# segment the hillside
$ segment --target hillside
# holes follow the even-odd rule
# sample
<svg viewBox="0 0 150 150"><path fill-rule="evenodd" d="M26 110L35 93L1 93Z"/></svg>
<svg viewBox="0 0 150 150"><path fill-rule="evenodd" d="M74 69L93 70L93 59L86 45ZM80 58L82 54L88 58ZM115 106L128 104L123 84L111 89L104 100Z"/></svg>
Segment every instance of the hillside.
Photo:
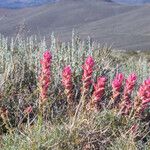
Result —
<svg viewBox="0 0 150 150"><path fill-rule="evenodd" d="M150 0L111 0L114 2L128 4L133 4L136 5L134 4L138 5L148 3L150 3Z"/></svg>
<svg viewBox="0 0 150 150"><path fill-rule="evenodd" d="M62 0L61 2L36 7L20 9L0 9L0 32L6 36L16 36L16 32L27 36L28 35L36 34L41 35L50 35L54 31L58 37L63 40L67 40L70 38L72 29L74 29L80 32L81 37L85 38L89 35L96 40L103 44L106 43L109 45L113 44L113 48L134 50L135 49L141 50L146 50L150 49L150 25L149 27L150 21L150 5L136 6L121 5L111 2L100 0Z"/></svg>

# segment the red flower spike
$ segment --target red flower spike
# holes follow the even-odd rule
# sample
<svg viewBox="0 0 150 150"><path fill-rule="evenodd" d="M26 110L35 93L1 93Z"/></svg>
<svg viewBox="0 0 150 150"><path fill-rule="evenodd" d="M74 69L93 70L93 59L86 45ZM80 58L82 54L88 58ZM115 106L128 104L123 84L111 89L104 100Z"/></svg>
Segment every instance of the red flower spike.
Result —
<svg viewBox="0 0 150 150"><path fill-rule="evenodd" d="M94 92L92 96L92 101L98 103L96 102L100 101L104 93L105 87L106 78L104 77L100 77L97 79L97 83L95 84L94 85Z"/></svg>
<svg viewBox="0 0 150 150"><path fill-rule="evenodd" d="M122 85L122 83L124 79L124 77L122 73L118 73L112 82L112 85L113 97L114 100L119 96Z"/></svg>
<svg viewBox="0 0 150 150"><path fill-rule="evenodd" d="M93 69L94 65L94 60L90 55L85 61L85 62L82 68L83 68L83 73L82 77L83 87L82 91L84 91L84 93L87 93L92 82L91 78L92 78Z"/></svg>
<svg viewBox="0 0 150 150"><path fill-rule="evenodd" d="M97 79L97 83L94 84L94 91L92 95L92 98L90 106L91 108L89 109L92 109L93 106L95 110L96 108L97 110L98 103L101 99L105 91L105 87L106 79L105 77L98 77Z"/></svg>
<svg viewBox="0 0 150 150"><path fill-rule="evenodd" d="M112 83L112 86L113 90L118 91L121 89L122 83L124 79L124 77L122 73L118 73L114 79Z"/></svg>
<svg viewBox="0 0 150 150"><path fill-rule="evenodd" d="M52 56L50 52L50 50L49 52L48 50L44 52L42 60L40 61L41 65L41 73L39 77L39 81L40 97L40 104L44 103L45 102L47 98L47 94L48 88L50 84L50 74L51 76L50 68L51 64Z"/></svg>
<svg viewBox="0 0 150 150"><path fill-rule="evenodd" d="M129 93L129 96L132 92L137 80L137 78L136 74L132 73L134 74L129 75L129 77L127 78L125 87L124 92L124 96L128 95Z"/></svg>
<svg viewBox="0 0 150 150"><path fill-rule="evenodd" d="M148 79L144 81L144 82L140 87L138 93L138 97L140 100L140 104L138 110L140 111L137 113L142 113L148 106L148 105L150 102L150 78L148 78Z"/></svg>
<svg viewBox="0 0 150 150"><path fill-rule="evenodd" d="M137 78L136 74L132 73L134 74L129 75L129 76L126 80L126 82L123 94L123 101L121 105L121 110L122 108L123 113L128 114L129 110L130 112L131 106L131 102L130 98L133 90L136 83Z"/></svg>
<svg viewBox="0 0 150 150"><path fill-rule="evenodd" d="M67 100L70 105L72 102L72 91L73 87L72 80L72 76L71 67L69 66L67 66L63 69L62 74L62 83L65 89L65 92L67 96Z"/></svg>

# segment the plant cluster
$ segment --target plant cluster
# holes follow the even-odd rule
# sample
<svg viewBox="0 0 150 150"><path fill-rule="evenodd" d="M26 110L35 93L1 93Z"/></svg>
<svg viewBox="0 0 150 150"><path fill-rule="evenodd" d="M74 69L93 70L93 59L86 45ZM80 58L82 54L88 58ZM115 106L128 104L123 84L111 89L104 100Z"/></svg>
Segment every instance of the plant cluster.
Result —
<svg viewBox="0 0 150 150"><path fill-rule="evenodd" d="M149 149L150 143L149 144L150 135L149 131L150 127L150 114L149 110L150 106L150 90L149 63L142 59L138 62L136 58L132 58L125 62L114 57L112 53L107 49L101 49L98 47L94 47L93 43L89 43L85 44L76 37L76 39L73 38L71 44L65 45L63 43L59 45L54 38L52 41L50 50L44 51L46 45L41 52L37 45L36 51L31 41L29 47L28 45L21 47L13 47L10 52L3 44L4 51L8 51L8 55L0 53L3 59L1 67L2 71L1 77L0 102L0 133L2 137L0 141L0 146L4 149L41 149L48 150L52 149L56 150L63 149L69 150L76 149L90 150L95 149ZM22 52L20 49L28 47ZM9 62L9 58L11 58L11 63ZM42 44L46 42L42 41Z"/></svg>

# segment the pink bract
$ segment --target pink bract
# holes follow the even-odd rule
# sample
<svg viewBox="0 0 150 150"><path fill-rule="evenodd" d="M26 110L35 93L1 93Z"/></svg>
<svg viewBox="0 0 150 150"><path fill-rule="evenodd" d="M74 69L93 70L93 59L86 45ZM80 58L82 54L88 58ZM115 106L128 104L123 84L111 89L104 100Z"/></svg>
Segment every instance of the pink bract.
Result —
<svg viewBox="0 0 150 150"><path fill-rule="evenodd" d="M73 87L72 80L72 76L71 67L69 66L67 66L63 69L62 74L62 83L65 89L65 91L67 98L68 103L71 104L72 102L72 91Z"/></svg>
<svg viewBox="0 0 150 150"><path fill-rule="evenodd" d="M82 68L83 68L83 73L82 77L83 85L83 90L87 92L89 88L92 81L91 80L93 71L94 63L94 59L90 56L89 55L87 59L86 59L84 64Z"/></svg>
<svg viewBox="0 0 150 150"><path fill-rule="evenodd" d="M71 87L70 86L71 83L72 85L71 76L72 78L71 68L72 67L68 66L64 68L62 74L62 82L65 88Z"/></svg>
<svg viewBox="0 0 150 150"><path fill-rule="evenodd" d="M112 88L117 91L119 91L122 85L122 83L124 79L124 77L122 73L118 73L114 79L112 83Z"/></svg>
<svg viewBox="0 0 150 150"><path fill-rule="evenodd" d="M105 88L106 78L104 77L100 77L97 79L97 83L94 84L94 92L92 96L92 100L95 104L96 103L101 100L102 97L104 93Z"/></svg>
<svg viewBox="0 0 150 150"><path fill-rule="evenodd" d="M47 91L50 84L50 74L51 76L50 68L52 57L51 52L50 54L50 50L49 52L48 50L44 52L43 57L41 60L41 72L39 77L39 81L40 97L40 103L42 103L46 101L47 97Z"/></svg>
<svg viewBox="0 0 150 150"><path fill-rule="evenodd" d="M139 97L141 101L141 106L140 104L141 110L142 113L147 107L150 102L150 78L148 78L148 79L144 81L142 85L140 87L138 93L138 97Z"/></svg>
<svg viewBox="0 0 150 150"><path fill-rule="evenodd" d="M127 94L131 94L132 91L135 85L137 78L136 74L134 73L128 76L130 77L127 78L125 87L124 92L125 96Z"/></svg>

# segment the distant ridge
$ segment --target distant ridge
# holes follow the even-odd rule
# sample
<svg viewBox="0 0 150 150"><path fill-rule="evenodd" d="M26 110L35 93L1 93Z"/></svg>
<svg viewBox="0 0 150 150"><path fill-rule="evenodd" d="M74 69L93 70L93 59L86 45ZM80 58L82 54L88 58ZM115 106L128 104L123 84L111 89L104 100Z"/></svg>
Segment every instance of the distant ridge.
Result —
<svg viewBox="0 0 150 150"><path fill-rule="evenodd" d="M123 4L134 5L139 5L143 4L150 3L150 0L113 0L111 1L115 2Z"/></svg>

